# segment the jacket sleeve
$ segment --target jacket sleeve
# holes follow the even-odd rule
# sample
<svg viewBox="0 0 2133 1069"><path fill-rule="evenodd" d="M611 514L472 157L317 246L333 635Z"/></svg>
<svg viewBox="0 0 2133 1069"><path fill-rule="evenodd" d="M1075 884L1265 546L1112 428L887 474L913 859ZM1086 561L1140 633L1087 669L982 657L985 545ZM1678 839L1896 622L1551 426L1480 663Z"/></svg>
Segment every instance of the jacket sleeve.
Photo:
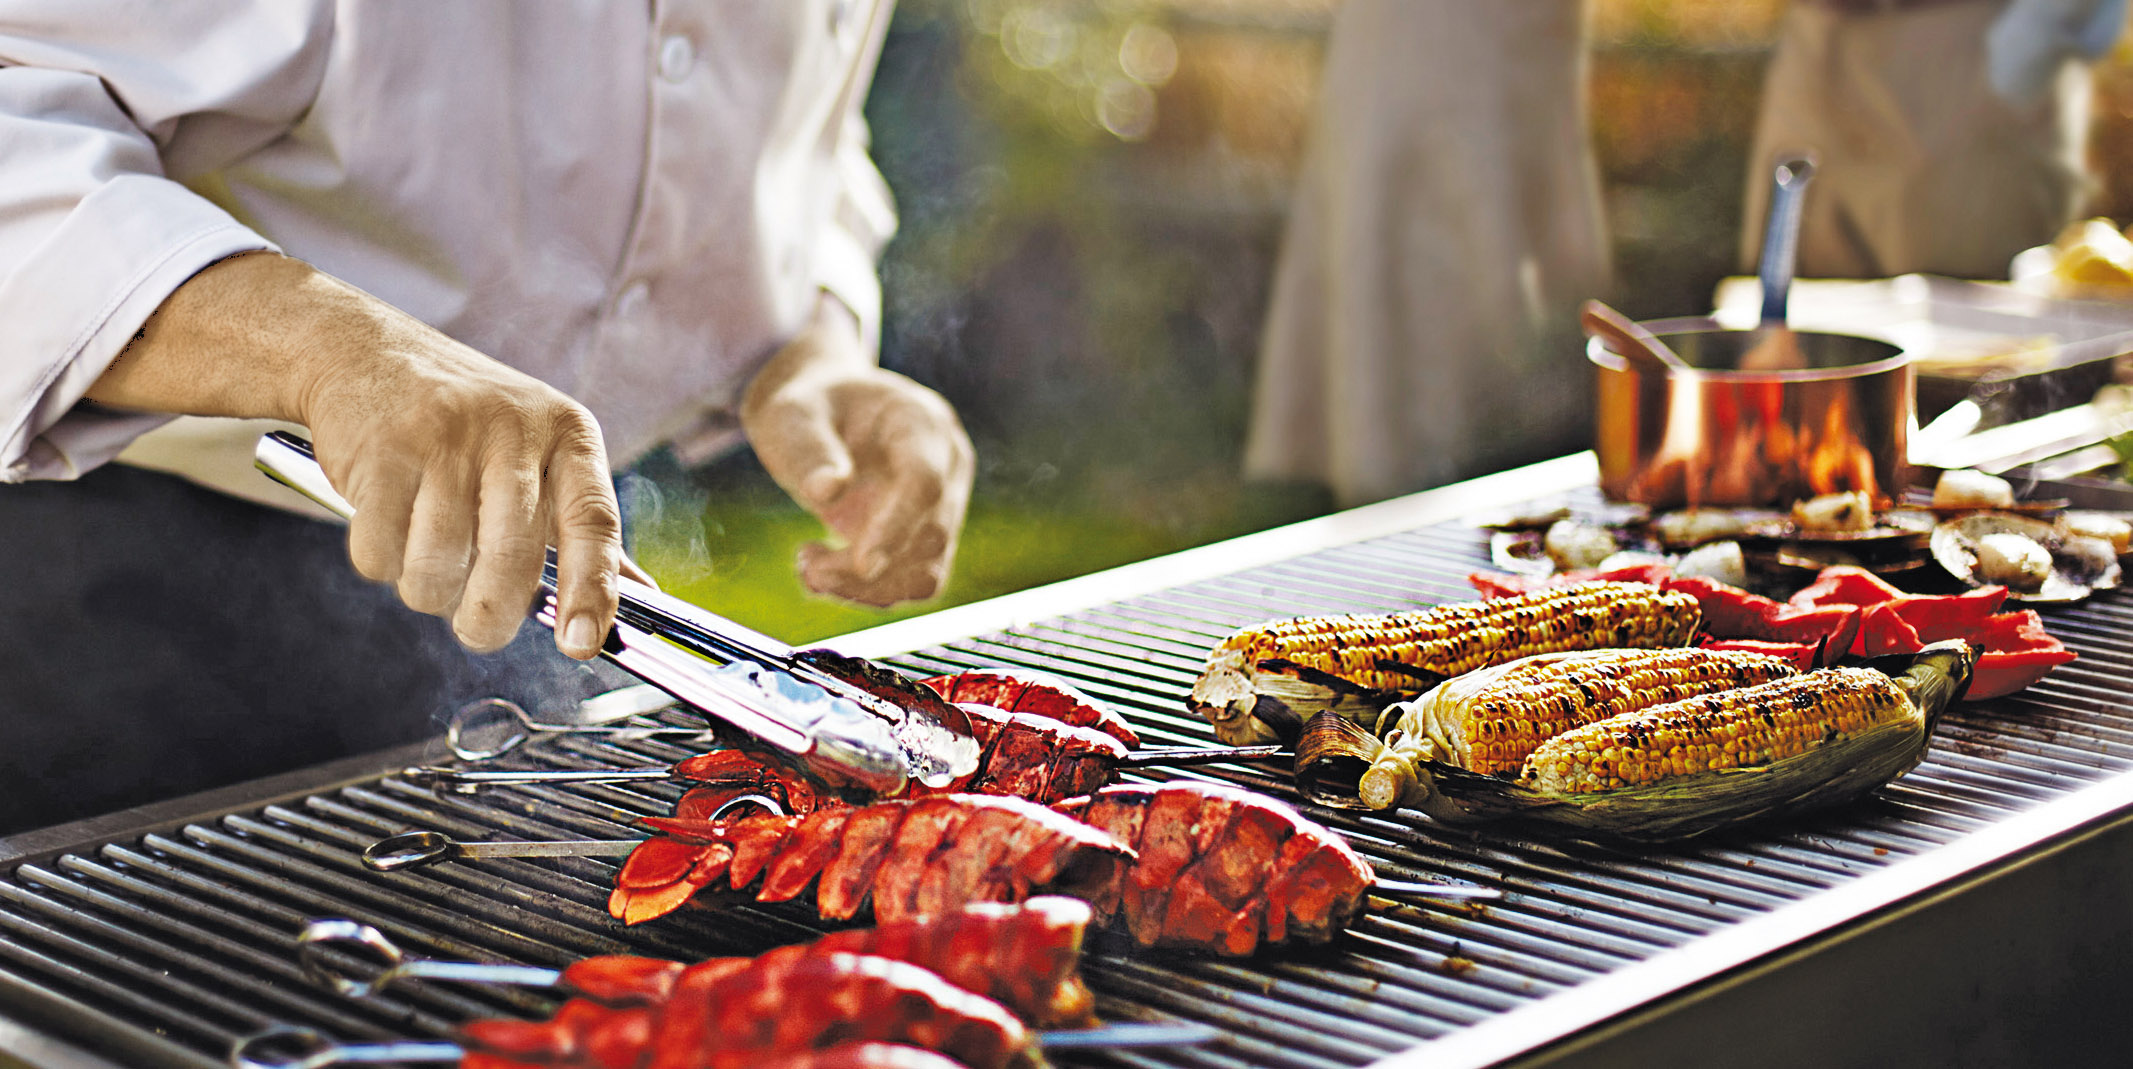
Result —
<svg viewBox="0 0 2133 1069"><path fill-rule="evenodd" d="M329 2L256 4L243 0L190 0L182 4L117 0L0 0L0 324L0 482L73 478L115 456L130 441L169 417L100 407L82 397L170 293L202 268L231 255L274 246L181 182L207 173L285 133L316 94L332 22Z"/></svg>
<svg viewBox="0 0 2133 1069"><path fill-rule="evenodd" d="M892 4L884 0L869 7L861 49L842 99L831 160L838 189L828 224L820 231L814 257L819 287L836 297L854 312L861 326L862 340L870 352L878 352L883 294L878 273L878 257L898 225L891 194L869 155L870 135L862 110L889 24Z"/></svg>

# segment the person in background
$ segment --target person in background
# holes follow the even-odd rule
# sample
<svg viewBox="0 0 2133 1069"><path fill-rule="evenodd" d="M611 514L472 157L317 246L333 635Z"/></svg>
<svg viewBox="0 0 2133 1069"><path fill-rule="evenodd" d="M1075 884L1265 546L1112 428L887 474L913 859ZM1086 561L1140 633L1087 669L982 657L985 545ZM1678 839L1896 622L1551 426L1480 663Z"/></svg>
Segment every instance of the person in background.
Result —
<svg viewBox="0 0 2133 1069"><path fill-rule="evenodd" d="M878 605L933 595L946 576L972 480L971 446L951 408L933 392L875 365L881 298L873 260L895 224L859 112L889 20L889 3L824 0L586 4L211 1L148 6L105 0L0 1L0 413L0 614L0 833L430 736L436 715L469 698L501 694L538 711L613 683L584 669L611 624L623 555L611 471L664 444L703 459L748 438L767 469L844 543L806 549L799 566L813 590ZM300 507L249 467L262 429L307 427L328 476L358 512L347 532L260 503ZM559 625L553 638L524 623L547 544L559 549Z"/></svg>
<svg viewBox="0 0 2133 1069"><path fill-rule="evenodd" d="M1277 270L1260 356L1244 463L1247 477L1324 483L1343 506L1366 502L1584 448L1590 441L1589 392L1576 316L1577 303L1605 291L1611 270L1586 119L1584 14L1578 0L1534 0L1488 4L1457 0L1346 0L1334 22L1315 116Z"/></svg>
<svg viewBox="0 0 2133 1069"><path fill-rule="evenodd" d="M1804 206L1796 269L1806 277L1875 278L1922 271L1962 278L2005 279L2015 253L2049 241L2076 216L2090 190L2085 159L2091 86L2089 63L2114 43L2126 19L2126 0L1795 0L1786 13L1766 80L1748 178L1741 258L1751 272L1760 248L1771 183L1769 165L1781 155L1805 151L1816 156L1817 174Z"/></svg>

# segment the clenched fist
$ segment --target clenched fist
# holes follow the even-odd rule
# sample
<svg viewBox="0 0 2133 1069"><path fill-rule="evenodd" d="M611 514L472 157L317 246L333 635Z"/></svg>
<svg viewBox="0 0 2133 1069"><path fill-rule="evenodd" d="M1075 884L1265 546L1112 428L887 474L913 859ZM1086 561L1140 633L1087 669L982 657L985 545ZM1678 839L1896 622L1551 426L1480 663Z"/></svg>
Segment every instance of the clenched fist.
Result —
<svg viewBox="0 0 2133 1069"><path fill-rule="evenodd" d="M969 500L974 472L973 446L951 407L939 395L905 377L877 367L861 344L856 323L844 305L824 296L812 324L777 353L750 384L740 410L742 426L764 467L796 501L819 517L843 546L811 543L801 549L800 576L811 590L877 606L933 597L946 579Z"/></svg>
<svg viewBox="0 0 2133 1069"><path fill-rule="evenodd" d="M558 547L558 648L579 659L595 656L617 609L616 576L622 564L619 516L599 428L589 413L558 391L451 339L375 298L292 259L258 252L225 260L201 272L167 299L136 340L88 392L98 402L155 411L283 419L309 427L320 466L357 511L349 532L350 557L362 575L393 584L407 606L449 619L461 643L483 652L507 645L525 618L538 584L547 544Z"/></svg>

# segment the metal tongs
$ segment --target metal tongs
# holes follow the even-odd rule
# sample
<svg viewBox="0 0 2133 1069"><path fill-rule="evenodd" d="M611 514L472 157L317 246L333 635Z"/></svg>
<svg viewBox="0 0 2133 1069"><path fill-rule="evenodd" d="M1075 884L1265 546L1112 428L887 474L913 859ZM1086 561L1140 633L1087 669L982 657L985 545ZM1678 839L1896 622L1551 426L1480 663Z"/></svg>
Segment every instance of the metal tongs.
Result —
<svg viewBox="0 0 2133 1069"><path fill-rule="evenodd" d="M601 656L690 706L801 761L889 796L900 791L909 779L937 788L976 770L980 751L966 715L949 703L918 711L902 709L800 658L791 646L628 578L618 577L621 604ZM317 463L309 441L279 430L261 437L254 459L262 472L346 519L355 509L332 487ZM552 630L555 626L556 564L550 548L533 616Z"/></svg>

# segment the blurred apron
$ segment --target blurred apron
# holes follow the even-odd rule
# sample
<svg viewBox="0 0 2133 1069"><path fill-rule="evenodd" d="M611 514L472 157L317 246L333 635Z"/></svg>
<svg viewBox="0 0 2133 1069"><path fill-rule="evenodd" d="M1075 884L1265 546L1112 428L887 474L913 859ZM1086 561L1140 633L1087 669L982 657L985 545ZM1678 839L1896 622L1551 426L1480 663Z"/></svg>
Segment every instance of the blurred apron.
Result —
<svg viewBox="0 0 2133 1069"><path fill-rule="evenodd" d="M1472 0L1346 0L1333 27L1318 106L1280 258L1261 352L1245 459L1247 478L1322 482L1343 505L1363 503L1589 447L1591 378L1576 321L1577 302L1604 293L1610 266L1585 115L1583 26L1580 0L1477 3Z"/></svg>
<svg viewBox="0 0 2133 1069"><path fill-rule="evenodd" d="M2087 65L2069 60L2038 103L2017 109L1994 94L1987 76L1986 33L2007 6L2005 0L1917 0L1901 9L1877 10L1860 0L1797 0L1787 12L1765 86L1748 181L1741 262L1751 273L1760 249L1771 180L1768 166L1781 154L1812 151L1819 167L1803 207L1797 270L1806 277L1875 278L1921 271L1963 278L2006 279L2014 254L2050 241L2075 215L2089 190L2084 165L2091 81Z"/></svg>

